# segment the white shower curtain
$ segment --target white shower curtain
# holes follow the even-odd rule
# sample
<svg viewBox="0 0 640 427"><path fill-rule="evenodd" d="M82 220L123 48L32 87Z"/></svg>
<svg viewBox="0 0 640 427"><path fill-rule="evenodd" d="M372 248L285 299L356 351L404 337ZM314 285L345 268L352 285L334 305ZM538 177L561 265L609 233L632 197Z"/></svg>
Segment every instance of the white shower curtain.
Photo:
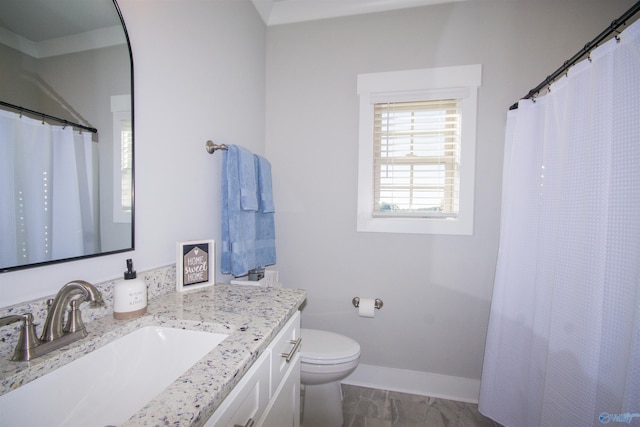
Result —
<svg viewBox="0 0 640 427"><path fill-rule="evenodd" d="M97 242L97 228L94 212L93 178L94 173L91 134L75 131L70 127L54 126L10 112L0 111L0 228L2 235L0 243L0 268L74 257L95 253Z"/></svg>
<svg viewBox="0 0 640 427"><path fill-rule="evenodd" d="M535 101L521 101L517 110L510 111L507 119L500 246L484 361L479 408L482 413L508 427L587 426L630 421L630 425L640 425L640 20L621 33L619 42L614 39L594 50L589 58L571 68L566 76L552 85L549 93Z"/></svg>

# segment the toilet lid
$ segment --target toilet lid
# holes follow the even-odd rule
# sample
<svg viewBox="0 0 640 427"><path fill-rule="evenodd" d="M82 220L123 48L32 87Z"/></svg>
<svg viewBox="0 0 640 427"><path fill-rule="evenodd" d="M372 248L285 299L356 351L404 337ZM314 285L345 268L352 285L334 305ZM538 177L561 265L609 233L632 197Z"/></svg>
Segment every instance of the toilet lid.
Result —
<svg viewBox="0 0 640 427"><path fill-rule="evenodd" d="M301 329L302 346L301 355L301 362L324 365L344 363L352 361L358 358L360 354L360 345L354 340L345 336L332 332L320 330L308 329Z"/></svg>

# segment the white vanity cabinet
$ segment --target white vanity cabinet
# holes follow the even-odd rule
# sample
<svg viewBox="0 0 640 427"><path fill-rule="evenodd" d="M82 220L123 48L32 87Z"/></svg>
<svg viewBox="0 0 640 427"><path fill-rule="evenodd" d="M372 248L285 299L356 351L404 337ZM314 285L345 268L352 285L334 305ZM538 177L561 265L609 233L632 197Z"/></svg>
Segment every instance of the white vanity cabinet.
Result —
<svg viewBox="0 0 640 427"><path fill-rule="evenodd" d="M300 413L300 315L297 311L263 353L208 420L204 426L208 427L299 427Z"/></svg>
<svg viewBox="0 0 640 427"><path fill-rule="evenodd" d="M274 340L271 348L271 398L267 408L262 417L259 425L265 427L298 427L300 422L300 357L299 347L301 343L299 311Z"/></svg>

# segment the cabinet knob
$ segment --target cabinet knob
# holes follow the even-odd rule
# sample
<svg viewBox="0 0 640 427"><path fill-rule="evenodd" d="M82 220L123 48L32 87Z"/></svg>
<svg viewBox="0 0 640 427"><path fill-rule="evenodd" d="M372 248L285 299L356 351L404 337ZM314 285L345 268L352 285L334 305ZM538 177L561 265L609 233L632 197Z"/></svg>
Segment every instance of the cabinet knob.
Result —
<svg viewBox="0 0 640 427"><path fill-rule="evenodd" d="M290 343L294 345L292 349L287 355L287 353L283 353L282 352L281 357L285 358L286 362L290 362L290 361L294 356L301 343L302 339L303 338L299 338L296 340L290 340Z"/></svg>

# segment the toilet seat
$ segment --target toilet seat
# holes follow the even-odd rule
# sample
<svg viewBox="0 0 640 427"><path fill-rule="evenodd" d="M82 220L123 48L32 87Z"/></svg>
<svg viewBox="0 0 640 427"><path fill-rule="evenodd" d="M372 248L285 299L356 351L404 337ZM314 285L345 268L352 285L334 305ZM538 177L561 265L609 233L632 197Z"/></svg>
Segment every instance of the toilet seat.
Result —
<svg viewBox="0 0 640 427"><path fill-rule="evenodd" d="M302 346L301 355L301 363L320 365L331 365L348 363L358 359L360 355L360 345L354 340L345 336L332 332L320 330L308 329L301 329Z"/></svg>

